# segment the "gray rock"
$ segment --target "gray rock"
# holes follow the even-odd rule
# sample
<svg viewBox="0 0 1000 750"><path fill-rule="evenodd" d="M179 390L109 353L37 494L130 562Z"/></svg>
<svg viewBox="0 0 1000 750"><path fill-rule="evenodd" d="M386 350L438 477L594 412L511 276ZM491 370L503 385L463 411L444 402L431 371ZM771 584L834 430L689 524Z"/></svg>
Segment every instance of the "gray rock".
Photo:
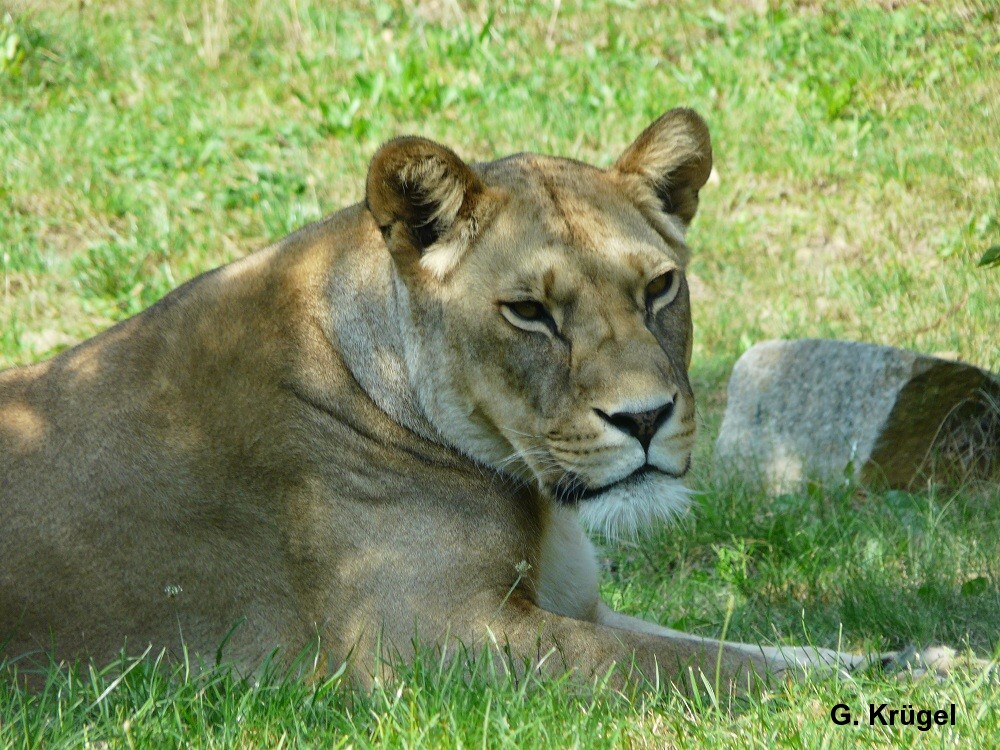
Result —
<svg viewBox="0 0 1000 750"><path fill-rule="evenodd" d="M854 342L809 339L765 342L754 346L737 361L728 388L728 402L715 453L716 467L725 472L751 472L773 491L786 491L806 480L827 482L851 479L905 489L933 475L935 480L956 481L1000 476L1000 380L976 367L890 347Z"/></svg>

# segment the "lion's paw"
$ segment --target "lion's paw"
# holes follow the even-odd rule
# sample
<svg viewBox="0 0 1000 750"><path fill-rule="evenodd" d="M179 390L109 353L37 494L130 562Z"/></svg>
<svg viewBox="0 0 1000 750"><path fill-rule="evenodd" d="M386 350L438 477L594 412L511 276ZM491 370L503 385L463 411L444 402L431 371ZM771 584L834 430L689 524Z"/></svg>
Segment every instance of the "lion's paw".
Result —
<svg viewBox="0 0 1000 750"><path fill-rule="evenodd" d="M886 673L901 677L905 676L920 677L930 675L941 678L958 669L968 670L972 672L988 672L995 677L997 673L997 664L976 657L970 652L959 654L955 649L945 646L933 646L919 651L912 645L901 651L883 654L881 658L881 666Z"/></svg>

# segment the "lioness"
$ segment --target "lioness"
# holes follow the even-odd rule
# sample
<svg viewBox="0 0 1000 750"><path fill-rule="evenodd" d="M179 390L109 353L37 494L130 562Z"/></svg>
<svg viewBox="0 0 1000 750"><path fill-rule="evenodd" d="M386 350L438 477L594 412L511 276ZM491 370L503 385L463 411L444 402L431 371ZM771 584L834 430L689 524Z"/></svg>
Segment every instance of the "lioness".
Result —
<svg viewBox="0 0 1000 750"><path fill-rule="evenodd" d="M188 282L144 312L44 363L0 373L0 641L8 658L36 654L103 661L148 647L213 655L229 634L226 656L250 671L277 648L290 655L317 639L332 664L348 659L359 679L370 679L379 649L406 650L415 634L432 643L451 637L467 645L489 644L548 669L572 669L589 678L619 664L626 678L664 677L679 684L720 678L729 688L813 662L858 666L864 658L811 649L778 649L695 638L609 610L599 599L594 549L579 525L580 516L611 536L674 515L688 504L682 479L688 471L695 431L694 400L688 377L692 333L684 236L713 163L708 128L694 111L676 108L658 119L607 169L530 153L472 166L441 145L413 136L389 141L374 155L363 200L257 253Z"/></svg>

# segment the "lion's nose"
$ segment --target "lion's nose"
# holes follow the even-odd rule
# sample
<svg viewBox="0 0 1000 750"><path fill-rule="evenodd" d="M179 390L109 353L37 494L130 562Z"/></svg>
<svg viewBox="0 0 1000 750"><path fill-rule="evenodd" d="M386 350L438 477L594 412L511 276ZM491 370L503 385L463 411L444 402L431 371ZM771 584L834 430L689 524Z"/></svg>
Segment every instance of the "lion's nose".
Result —
<svg viewBox="0 0 1000 750"><path fill-rule="evenodd" d="M594 409L600 417L622 431L636 438L642 446L644 451L648 451L650 442L657 431L671 416L674 406L674 401L672 400L659 407L645 412L617 412L610 415L598 409Z"/></svg>

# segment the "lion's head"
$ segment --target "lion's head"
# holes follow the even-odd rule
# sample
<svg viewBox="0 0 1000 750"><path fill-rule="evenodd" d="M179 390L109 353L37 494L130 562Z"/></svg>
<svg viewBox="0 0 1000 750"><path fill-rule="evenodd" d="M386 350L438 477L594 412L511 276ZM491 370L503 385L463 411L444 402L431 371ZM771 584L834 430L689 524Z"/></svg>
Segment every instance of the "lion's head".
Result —
<svg viewBox="0 0 1000 750"><path fill-rule="evenodd" d="M385 144L372 160L367 183L366 202L391 252L410 382L426 415L448 443L500 472L535 481L545 495L562 504L577 504L589 524L611 535L633 532L651 519L669 516L686 506L687 494L680 479L688 472L695 431L694 399L688 376L692 329L685 267L688 257L683 233L696 212L698 193L711 171L711 146L706 123L693 111L675 108L649 126L612 166L604 170L570 160L527 154L470 166L445 147L423 139L402 137Z"/></svg>

